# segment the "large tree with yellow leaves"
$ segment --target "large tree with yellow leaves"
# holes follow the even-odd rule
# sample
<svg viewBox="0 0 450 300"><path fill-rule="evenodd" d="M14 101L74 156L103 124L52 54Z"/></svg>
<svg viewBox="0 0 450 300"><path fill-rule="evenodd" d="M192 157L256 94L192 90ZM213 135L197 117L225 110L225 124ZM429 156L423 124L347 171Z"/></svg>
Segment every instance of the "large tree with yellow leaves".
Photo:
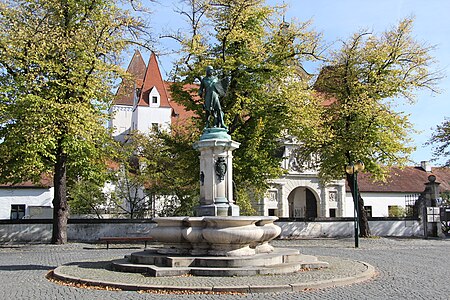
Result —
<svg viewBox="0 0 450 300"><path fill-rule="evenodd" d="M185 7L181 14L188 19L189 28L182 33L169 35L179 41L181 46L181 58L177 64L174 74L179 83L173 85L173 98L189 109L194 110L200 116L204 115L201 99L192 96L195 92L190 94L182 88L186 83L199 82L209 64L213 66L219 78L229 78L230 84L222 105L225 116L225 122L233 139L241 143L239 150L234 152L234 179L236 186L237 201L243 212L248 206L249 195L254 196L266 191L268 179L279 177L284 171L281 167L282 154L280 150L283 141L291 132L291 128L305 127L316 108L308 86L308 76L301 66L304 61L317 59L320 36L309 28L309 23L286 23L283 19L284 8L265 5L263 0L222 0L214 1L190 0L184 1ZM205 120L202 116L198 123L198 130L203 129Z"/></svg>
<svg viewBox="0 0 450 300"><path fill-rule="evenodd" d="M66 189L68 173L73 178L91 178L96 176L105 165L105 148L111 142L104 125L108 106L112 99L111 88L120 72L115 59L128 43L131 31L135 32L143 25L109 0L29 0L11 1L5 0L0 3L0 153L2 162L0 169L0 181L14 183L26 180L38 181L42 174L49 173L53 175L54 187L54 218L52 242L58 244L67 242L66 230L68 215Z"/></svg>
<svg viewBox="0 0 450 300"><path fill-rule="evenodd" d="M403 97L413 103L415 92L419 89L433 89L440 76L430 69L433 63L433 58L430 54L432 47L414 40L412 36L413 21L409 18L401 21L398 25L378 36L367 32L360 32L353 35L339 50L335 51L316 82L316 88L319 92L317 96L324 96L329 99L333 98L334 102L321 108L320 118L313 130L306 134L299 132L298 136L303 143L299 146L298 155L306 160L314 153L320 176L324 181L346 177L352 192L354 191L354 174L346 174L345 167L354 164L360 159L365 165L365 169L373 175L375 179L383 179L386 175L387 167L394 165L404 165L413 149L410 144L413 128L406 115L394 109L396 102ZM363 199L357 192L360 213L360 236L370 235Z"/></svg>

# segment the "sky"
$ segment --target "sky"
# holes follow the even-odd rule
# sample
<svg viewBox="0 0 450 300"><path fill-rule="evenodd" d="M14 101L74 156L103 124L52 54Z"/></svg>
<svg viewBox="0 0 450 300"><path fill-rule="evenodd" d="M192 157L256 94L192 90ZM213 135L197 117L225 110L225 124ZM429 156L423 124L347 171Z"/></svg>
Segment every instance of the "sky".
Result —
<svg viewBox="0 0 450 300"><path fill-rule="evenodd" d="M292 20L301 21L312 20L312 29L322 33L324 44L330 44L339 45L339 40L345 40L362 28L378 34L393 27L402 19L406 17L415 17L413 37L417 40L437 47L430 54L436 58L437 64L432 69L441 71L444 77L438 84L440 94L434 94L429 91L422 91L417 94L416 102L412 105L406 104L404 100L399 100L397 110L410 115L410 119L418 133L412 136L416 150L411 156L411 165L419 165L421 161L430 161L432 157L432 147L424 145L430 138L435 127L443 122L446 117L450 118L450 53L450 0L284 0L267 0L267 4L281 4L285 3L288 7L285 18L288 22ZM180 5L180 0L162 0L152 6L153 11L150 22L156 37L168 31L175 31L185 26L184 22L174 8ZM167 38L160 38L155 46L158 51L161 71L165 79L172 68L176 57L170 50L177 48L177 44L172 40ZM316 73L314 66L304 66L309 73ZM431 164L436 165L443 163L445 159L441 158ZM149 53L143 53L144 57L148 58Z"/></svg>

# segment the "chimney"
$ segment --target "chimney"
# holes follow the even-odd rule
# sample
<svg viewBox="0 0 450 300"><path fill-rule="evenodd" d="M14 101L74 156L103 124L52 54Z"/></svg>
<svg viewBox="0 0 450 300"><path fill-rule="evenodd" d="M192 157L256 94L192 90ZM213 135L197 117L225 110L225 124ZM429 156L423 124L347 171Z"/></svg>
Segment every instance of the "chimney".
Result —
<svg viewBox="0 0 450 300"><path fill-rule="evenodd" d="M433 171L431 170L431 166L428 161L421 161L421 167L424 171L429 172Z"/></svg>

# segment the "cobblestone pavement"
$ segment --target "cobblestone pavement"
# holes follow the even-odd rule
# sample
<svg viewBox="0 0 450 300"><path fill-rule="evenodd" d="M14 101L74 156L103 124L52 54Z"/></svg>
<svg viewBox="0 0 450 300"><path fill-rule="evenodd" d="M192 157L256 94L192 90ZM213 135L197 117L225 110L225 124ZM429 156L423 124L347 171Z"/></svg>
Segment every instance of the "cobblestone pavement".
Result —
<svg viewBox="0 0 450 300"><path fill-rule="evenodd" d="M450 240L395 239L381 238L379 239L361 239L359 249L353 248L353 239L278 240L273 242L273 246L296 248L300 249L302 253L321 256L329 256L364 261L376 267L380 276L365 282L346 286L299 292L292 292L257 294L174 294L167 295L144 293L129 291L112 291L85 289L59 285L47 280L45 274L59 265L88 260L104 261L120 257L138 250L118 245L108 251L100 246L75 243L60 246L52 245L0 245L0 299L134 299L219 299L223 300L246 299L391 299L450 299Z"/></svg>

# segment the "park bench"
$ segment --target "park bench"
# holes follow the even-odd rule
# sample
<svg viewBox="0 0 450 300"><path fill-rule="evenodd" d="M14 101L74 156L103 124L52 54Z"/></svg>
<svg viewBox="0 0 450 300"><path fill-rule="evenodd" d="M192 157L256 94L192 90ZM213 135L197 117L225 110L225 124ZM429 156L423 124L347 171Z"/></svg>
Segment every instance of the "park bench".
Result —
<svg viewBox="0 0 450 300"><path fill-rule="evenodd" d="M153 238L148 236L146 237L100 237L98 241L102 243L106 243L107 249L108 251L109 247L109 243L127 243L144 242L145 248L146 248L148 242L153 240Z"/></svg>

